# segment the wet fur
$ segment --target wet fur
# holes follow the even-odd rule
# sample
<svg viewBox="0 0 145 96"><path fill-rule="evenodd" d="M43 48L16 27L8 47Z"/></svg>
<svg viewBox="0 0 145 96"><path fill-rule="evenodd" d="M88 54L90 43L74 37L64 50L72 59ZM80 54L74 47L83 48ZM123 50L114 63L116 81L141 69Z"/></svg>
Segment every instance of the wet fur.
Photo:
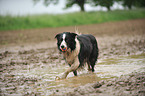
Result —
<svg viewBox="0 0 145 96"><path fill-rule="evenodd" d="M57 38L57 44L58 48L60 51L63 55L66 61L70 67L65 71L61 78L63 79L67 77L67 75L71 72L73 72L76 77L77 75L77 69L85 65L86 61L88 65L88 70L94 72L94 67L98 57L98 49L97 42L94 36L85 34L79 35L78 35L75 33L66 32L58 34L54 37ZM63 44L61 43L63 42L65 41L64 46L67 46L68 50L64 52L61 51L61 49L60 49ZM64 37L65 35L65 39Z"/></svg>

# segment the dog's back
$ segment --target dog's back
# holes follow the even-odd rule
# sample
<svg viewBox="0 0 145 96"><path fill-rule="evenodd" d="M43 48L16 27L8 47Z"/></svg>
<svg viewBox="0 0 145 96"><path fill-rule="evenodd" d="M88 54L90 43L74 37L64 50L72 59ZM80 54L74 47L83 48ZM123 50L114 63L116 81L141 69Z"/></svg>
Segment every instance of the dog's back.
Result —
<svg viewBox="0 0 145 96"><path fill-rule="evenodd" d="M78 35L78 37L77 37L80 43L81 48L80 51L79 55L77 56L79 56L80 66L80 67L83 66L86 61L88 63L88 67L89 67L91 66L92 67L88 69L94 71L94 67L98 57L98 47L97 42L94 36L88 34L84 34L82 35Z"/></svg>

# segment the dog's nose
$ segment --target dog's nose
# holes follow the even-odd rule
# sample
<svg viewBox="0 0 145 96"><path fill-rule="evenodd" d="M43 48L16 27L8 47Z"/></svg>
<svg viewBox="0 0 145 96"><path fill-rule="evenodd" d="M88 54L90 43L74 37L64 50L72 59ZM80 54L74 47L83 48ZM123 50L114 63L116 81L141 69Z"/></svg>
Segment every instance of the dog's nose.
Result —
<svg viewBox="0 0 145 96"><path fill-rule="evenodd" d="M64 45L62 45L61 47L63 50L64 46Z"/></svg>

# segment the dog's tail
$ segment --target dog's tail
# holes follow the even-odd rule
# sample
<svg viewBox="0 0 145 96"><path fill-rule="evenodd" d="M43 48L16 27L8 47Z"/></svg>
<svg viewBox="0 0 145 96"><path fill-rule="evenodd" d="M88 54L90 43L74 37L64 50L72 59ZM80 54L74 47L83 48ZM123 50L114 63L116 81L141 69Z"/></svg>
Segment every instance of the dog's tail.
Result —
<svg viewBox="0 0 145 96"><path fill-rule="evenodd" d="M79 35L81 34L78 30L78 29L75 25L75 33Z"/></svg>

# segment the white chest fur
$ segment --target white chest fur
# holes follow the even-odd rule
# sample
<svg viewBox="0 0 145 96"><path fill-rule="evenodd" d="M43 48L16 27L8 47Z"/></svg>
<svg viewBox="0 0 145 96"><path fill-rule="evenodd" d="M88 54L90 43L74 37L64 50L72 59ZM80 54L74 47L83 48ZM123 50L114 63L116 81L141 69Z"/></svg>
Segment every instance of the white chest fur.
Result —
<svg viewBox="0 0 145 96"><path fill-rule="evenodd" d="M71 65L75 63L75 62L80 63L76 61L78 61L78 55L80 51L80 44L77 38L78 37L75 38L76 46L75 50L71 51L72 50L68 49L67 52L63 53L64 57L65 58L67 63Z"/></svg>

